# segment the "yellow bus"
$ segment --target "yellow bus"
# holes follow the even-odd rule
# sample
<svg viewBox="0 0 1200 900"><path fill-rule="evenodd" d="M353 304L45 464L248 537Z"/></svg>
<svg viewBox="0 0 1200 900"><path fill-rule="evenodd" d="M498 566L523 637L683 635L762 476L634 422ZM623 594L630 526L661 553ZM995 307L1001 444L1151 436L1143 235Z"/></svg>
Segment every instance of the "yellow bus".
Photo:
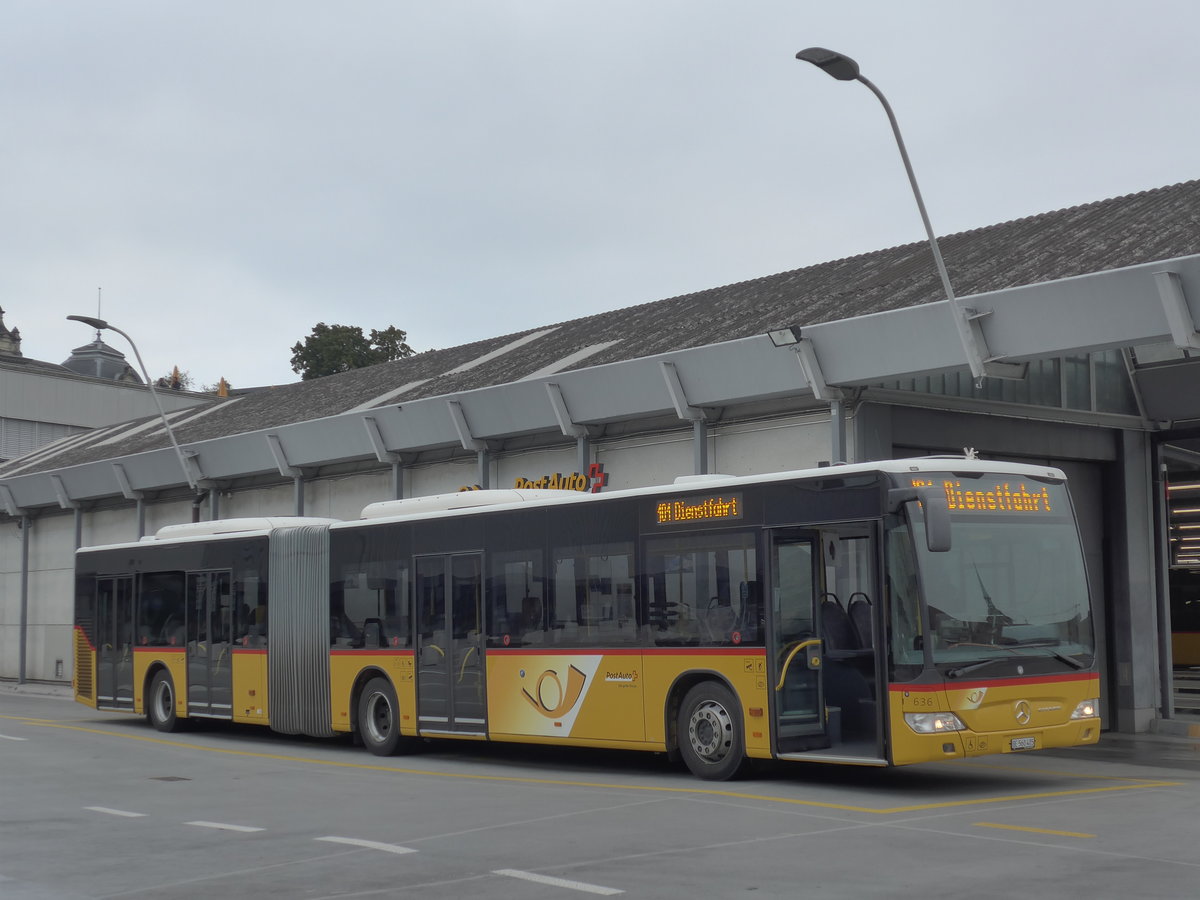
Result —
<svg viewBox="0 0 1200 900"><path fill-rule="evenodd" d="M475 491L371 504L357 521L281 518L238 519L169 526L140 541L77 551L74 691L79 703L136 713L164 732L204 717L262 724L284 733L326 736L352 732L378 756L406 751L429 739L485 740L654 751L680 757L702 779L728 779L758 758L884 766L1093 743L1099 739L1099 680L1083 555L1063 473L1057 469L946 457L881 462L748 477L690 476L666 486L593 494L540 490Z"/></svg>
<svg viewBox="0 0 1200 900"><path fill-rule="evenodd" d="M1171 567L1169 578L1172 658L1174 667L1200 667L1200 572L1193 568Z"/></svg>

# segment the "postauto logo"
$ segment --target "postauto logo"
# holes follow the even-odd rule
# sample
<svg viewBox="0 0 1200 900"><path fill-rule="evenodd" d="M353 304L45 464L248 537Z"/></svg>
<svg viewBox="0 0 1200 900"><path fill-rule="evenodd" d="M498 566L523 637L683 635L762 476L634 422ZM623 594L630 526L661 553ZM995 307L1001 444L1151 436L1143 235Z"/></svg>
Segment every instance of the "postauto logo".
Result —
<svg viewBox="0 0 1200 900"><path fill-rule="evenodd" d="M522 688L522 695L538 713L550 719L561 719L577 704L584 691L587 680L586 674L574 665L568 665L565 688L556 670L548 669L542 672L535 681L532 694L527 688Z"/></svg>

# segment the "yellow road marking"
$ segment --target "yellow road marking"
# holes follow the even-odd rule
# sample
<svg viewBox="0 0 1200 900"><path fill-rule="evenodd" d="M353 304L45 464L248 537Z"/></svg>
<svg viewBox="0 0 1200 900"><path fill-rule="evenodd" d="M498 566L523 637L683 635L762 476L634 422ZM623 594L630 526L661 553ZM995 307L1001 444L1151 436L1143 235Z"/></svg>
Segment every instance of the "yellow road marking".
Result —
<svg viewBox="0 0 1200 900"><path fill-rule="evenodd" d="M975 822L973 826L980 827L984 827L1048 835L1082 838L1096 838L1095 834L1027 827L985 822Z"/></svg>
<svg viewBox="0 0 1200 900"><path fill-rule="evenodd" d="M1100 775L1096 774L1031 768L1022 766L983 763L974 759L946 761L946 765L975 769L988 769L1006 772L1017 772L1023 774L1031 774L1046 775L1065 778L1074 778L1096 780L1106 780L1127 782L1149 781L1153 779L1141 779L1129 776Z"/></svg>
<svg viewBox="0 0 1200 900"><path fill-rule="evenodd" d="M700 795L877 815L885 815L1029 800L1174 786L1180 786L1181 782L1143 781L1122 785L1027 793L884 808L871 808L852 805L696 787L685 788L480 774L446 772L278 754L205 746L139 734L122 734L107 730L26 717L0 715L0 719L14 719L32 726L63 729L173 747L234 756L337 768L463 780L619 790L665 794Z"/></svg>

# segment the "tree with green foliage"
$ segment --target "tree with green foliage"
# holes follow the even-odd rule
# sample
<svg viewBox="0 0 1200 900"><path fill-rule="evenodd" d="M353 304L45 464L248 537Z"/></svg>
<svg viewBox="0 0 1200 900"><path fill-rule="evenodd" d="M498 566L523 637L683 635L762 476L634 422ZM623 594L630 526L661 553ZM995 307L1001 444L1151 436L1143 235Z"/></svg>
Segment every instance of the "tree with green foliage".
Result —
<svg viewBox="0 0 1200 900"><path fill-rule="evenodd" d="M381 331L372 329L368 338L359 326L329 325L319 321L302 343L298 342L292 347L291 364L294 372L300 373L303 381L393 360L411 357L415 352L406 342L406 332L391 326Z"/></svg>
<svg viewBox="0 0 1200 900"><path fill-rule="evenodd" d="M194 381L189 371L185 370L180 370L178 366L174 366L172 371L161 377L156 380L155 384L158 388L163 389L191 391L193 387Z"/></svg>

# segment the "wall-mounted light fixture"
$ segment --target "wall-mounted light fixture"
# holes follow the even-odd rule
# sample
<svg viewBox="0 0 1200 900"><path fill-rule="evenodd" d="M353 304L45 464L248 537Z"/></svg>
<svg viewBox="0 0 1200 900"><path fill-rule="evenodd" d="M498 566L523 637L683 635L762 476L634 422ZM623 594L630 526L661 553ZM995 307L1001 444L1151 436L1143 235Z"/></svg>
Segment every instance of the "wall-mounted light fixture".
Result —
<svg viewBox="0 0 1200 900"><path fill-rule="evenodd" d="M801 336L801 329L797 326L790 326L780 329L772 330L767 333L774 346L778 347L791 346L799 343Z"/></svg>

